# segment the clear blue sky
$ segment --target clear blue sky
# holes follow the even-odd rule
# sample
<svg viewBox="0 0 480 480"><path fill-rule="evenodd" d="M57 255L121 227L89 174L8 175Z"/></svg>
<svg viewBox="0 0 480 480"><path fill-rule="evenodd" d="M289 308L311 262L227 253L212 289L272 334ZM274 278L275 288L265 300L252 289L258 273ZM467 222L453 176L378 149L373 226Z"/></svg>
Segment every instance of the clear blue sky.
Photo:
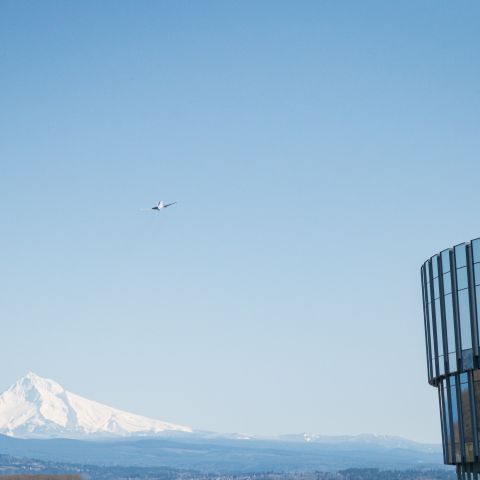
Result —
<svg viewBox="0 0 480 480"><path fill-rule="evenodd" d="M479 236L480 44L479 2L414 1L172 1L1 1L0 6L0 96L1 308L0 389L5 388L28 370L55 379L74 392L134 412L203 429L263 434L307 431L328 434L385 433L438 443L440 436L437 395L426 379L419 267L428 256L445 247ZM161 214L140 211L160 199L180 202Z"/></svg>

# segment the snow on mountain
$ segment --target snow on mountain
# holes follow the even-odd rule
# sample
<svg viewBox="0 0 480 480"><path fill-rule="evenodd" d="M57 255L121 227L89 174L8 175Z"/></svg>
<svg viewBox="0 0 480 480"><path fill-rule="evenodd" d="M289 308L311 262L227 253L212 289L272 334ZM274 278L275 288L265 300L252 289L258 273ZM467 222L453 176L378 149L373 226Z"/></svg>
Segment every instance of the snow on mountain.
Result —
<svg viewBox="0 0 480 480"><path fill-rule="evenodd" d="M46 438L50 437L79 438L97 436L113 437L118 436L146 436L177 432L190 433L194 432L191 428L148 418L123 411L87 399L67 391L60 385L52 380L43 378L31 372L20 379L0 396L0 433L21 438Z"/></svg>

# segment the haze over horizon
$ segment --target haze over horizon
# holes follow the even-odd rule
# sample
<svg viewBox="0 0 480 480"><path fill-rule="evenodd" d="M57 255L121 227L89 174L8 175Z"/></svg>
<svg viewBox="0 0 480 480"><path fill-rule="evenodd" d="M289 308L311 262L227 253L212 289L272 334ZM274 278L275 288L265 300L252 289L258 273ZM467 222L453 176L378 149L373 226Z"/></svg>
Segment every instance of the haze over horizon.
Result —
<svg viewBox="0 0 480 480"><path fill-rule="evenodd" d="M1 172L0 178L2 275L0 281L3 326L0 356L0 392L30 370L59 382L64 388L117 408L203 430L265 434L316 432L328 435L379 433L439 444L440 438L436 391L427 384L419 268L425 259L444 248L480 236L476 212L478 197L480 121L479 3L396 2L235 2L141 1L0 2ZM179 203L163 212L141 212L161 200Z"/></svg>

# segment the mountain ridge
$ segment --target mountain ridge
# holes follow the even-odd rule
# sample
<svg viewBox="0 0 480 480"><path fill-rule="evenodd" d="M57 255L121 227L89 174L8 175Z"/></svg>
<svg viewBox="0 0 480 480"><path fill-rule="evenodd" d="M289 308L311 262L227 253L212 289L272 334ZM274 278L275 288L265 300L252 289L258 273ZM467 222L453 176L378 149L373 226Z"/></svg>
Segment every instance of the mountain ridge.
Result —
<svg viewBox="0 0 480 480"><path fill-rule="evenodd" d="M42 377L32 372L28 372L0 395L0 434L21 439L54 439L58 438L79 440L145 438L171 437L182 438L188 441L198 439L203 441L242 442L278 442L334 445L339 444L362 447L368 445L389 449L396 448L430 452L439 451L440 445L423 443L396 436L369 434L331 436L305 432L293 434L271 435L248 435L236 433L219 433L199 430L134 414L87 399L65 389L56 381Z"/></svg>

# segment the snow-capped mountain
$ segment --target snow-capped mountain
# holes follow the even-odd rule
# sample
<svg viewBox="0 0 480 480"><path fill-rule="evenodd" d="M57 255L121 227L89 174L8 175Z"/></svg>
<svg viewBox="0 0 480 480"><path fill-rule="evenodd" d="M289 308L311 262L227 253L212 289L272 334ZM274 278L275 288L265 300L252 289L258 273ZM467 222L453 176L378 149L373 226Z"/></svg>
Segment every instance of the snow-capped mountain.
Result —
<svg viewBox="0 0 480 480"><path fill-rule="evenodd" d="M0 433L21 438L43 438L52 437L77 438L103 436L107 437L128 436L146 436L177 432L190 433L194 432L191 428L148 418L119 410L85 398L65 390L62 386L52 380L43 378L31 372L20 379L0 396Z"/></svg>

